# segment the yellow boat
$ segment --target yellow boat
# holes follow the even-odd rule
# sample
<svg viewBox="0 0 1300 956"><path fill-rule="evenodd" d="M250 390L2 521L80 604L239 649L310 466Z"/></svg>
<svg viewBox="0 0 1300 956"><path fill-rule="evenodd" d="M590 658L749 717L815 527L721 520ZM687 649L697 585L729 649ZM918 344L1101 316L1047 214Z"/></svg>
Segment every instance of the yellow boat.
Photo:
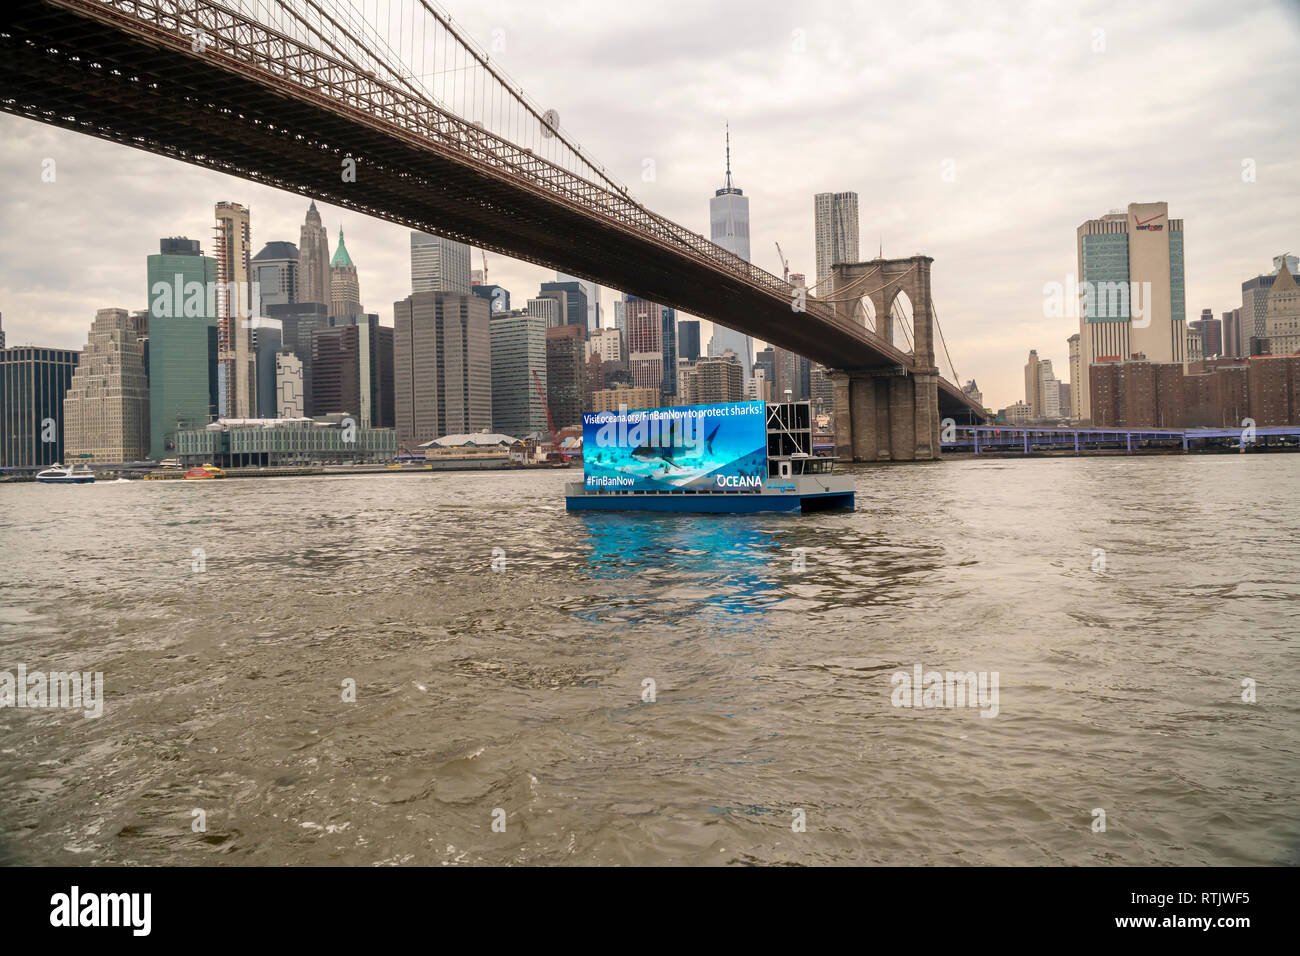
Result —
<svg viewBox="0 0 1300 956"><path fill-rule="evenodd" d="M147 473L143 477L144 480L164 480L181 479L185 477L185 472L179 465L169 464L164 464L161 468Z"/></svg>
<svg viewBox="0 0 1300 956"><path fill-rule="evenodd" d="M225 477L224 470L209 463L205 463L204 465L191 468L185 473L184 478L188 480L199 480L221 478Z"/></svg>

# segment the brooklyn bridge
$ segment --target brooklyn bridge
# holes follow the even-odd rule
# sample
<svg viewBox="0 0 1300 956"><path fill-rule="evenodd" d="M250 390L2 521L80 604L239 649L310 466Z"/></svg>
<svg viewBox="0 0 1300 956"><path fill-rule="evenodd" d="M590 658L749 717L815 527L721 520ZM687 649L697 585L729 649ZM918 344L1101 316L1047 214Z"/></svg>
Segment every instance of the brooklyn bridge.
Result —
<svg viewBox="0 0 1300 956"><path fill-rule="evenodd" d="M932 259L925 256L836 265L830 288L806 292L647 208L571 137L554 112L537 105L442 10L423 0L369 0L370 13L342 0L8 0L0 14L0 107L9 113L209 168L551 268L678 309L802 355L829 368L835 387L836 453L857 460L926 460L940 457L940 423L979 424L985 414L939 372L935 339L951 370L930 289ZM894 308L901 295L911 304L910 330Z"/></svg>

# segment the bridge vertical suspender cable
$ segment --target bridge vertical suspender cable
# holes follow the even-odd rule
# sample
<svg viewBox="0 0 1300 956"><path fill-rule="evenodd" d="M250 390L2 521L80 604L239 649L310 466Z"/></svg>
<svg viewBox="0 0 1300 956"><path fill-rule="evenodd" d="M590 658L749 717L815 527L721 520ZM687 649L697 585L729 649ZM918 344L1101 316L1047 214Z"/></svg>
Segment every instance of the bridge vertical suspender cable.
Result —
<svg viewBox="0 0 1300 956"><path fill-rule="evenodd" d="M943 350L953 376L953 384L960 389L961 385L960 378L954 365L947 347L935 306L931 298L929 305L934 322L935 328L938 333Z"/></svg>

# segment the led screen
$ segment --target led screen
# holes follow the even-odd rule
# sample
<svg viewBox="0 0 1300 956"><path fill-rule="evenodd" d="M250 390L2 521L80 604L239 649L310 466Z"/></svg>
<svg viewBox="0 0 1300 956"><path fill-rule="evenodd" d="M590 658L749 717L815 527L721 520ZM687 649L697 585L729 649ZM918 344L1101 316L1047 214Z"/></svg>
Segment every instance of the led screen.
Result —
<svg viewBox="0 0 1300 956"><path fill-rule="evenodd" d="M590 413L583 415L584 486L589 490L730 490L762 487L766 474L766 402L746 402Z"/></svg>

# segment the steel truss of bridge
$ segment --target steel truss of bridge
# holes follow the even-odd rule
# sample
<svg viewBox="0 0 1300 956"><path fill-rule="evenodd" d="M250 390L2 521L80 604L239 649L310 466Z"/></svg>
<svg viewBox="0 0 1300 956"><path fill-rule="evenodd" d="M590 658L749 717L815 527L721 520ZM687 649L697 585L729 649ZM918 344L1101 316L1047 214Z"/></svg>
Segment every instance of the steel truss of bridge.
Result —
<svg viewBox="0 0 1300 956"><path fill-rule="evenodd" d="M1049 428L993 425L989 426L956 426L951 440L942 440L941 445L943 452L978 454L1019 449L1024 455L1039 450L1073 450L1078 453L1085 449L1116 448L1122 447L1129 453L1144 444L1178 445L1186 452L1199 440L1234 439L1241 443L1247 430L1240 428L1198 428L1176 429L1141 428L1130 429L1110 428ZM1266 439L1293 437L1300 441L1300 425L1259 427L1253 428L1253 438L1244 438L1246 444L1263 444Z"/></svg>

